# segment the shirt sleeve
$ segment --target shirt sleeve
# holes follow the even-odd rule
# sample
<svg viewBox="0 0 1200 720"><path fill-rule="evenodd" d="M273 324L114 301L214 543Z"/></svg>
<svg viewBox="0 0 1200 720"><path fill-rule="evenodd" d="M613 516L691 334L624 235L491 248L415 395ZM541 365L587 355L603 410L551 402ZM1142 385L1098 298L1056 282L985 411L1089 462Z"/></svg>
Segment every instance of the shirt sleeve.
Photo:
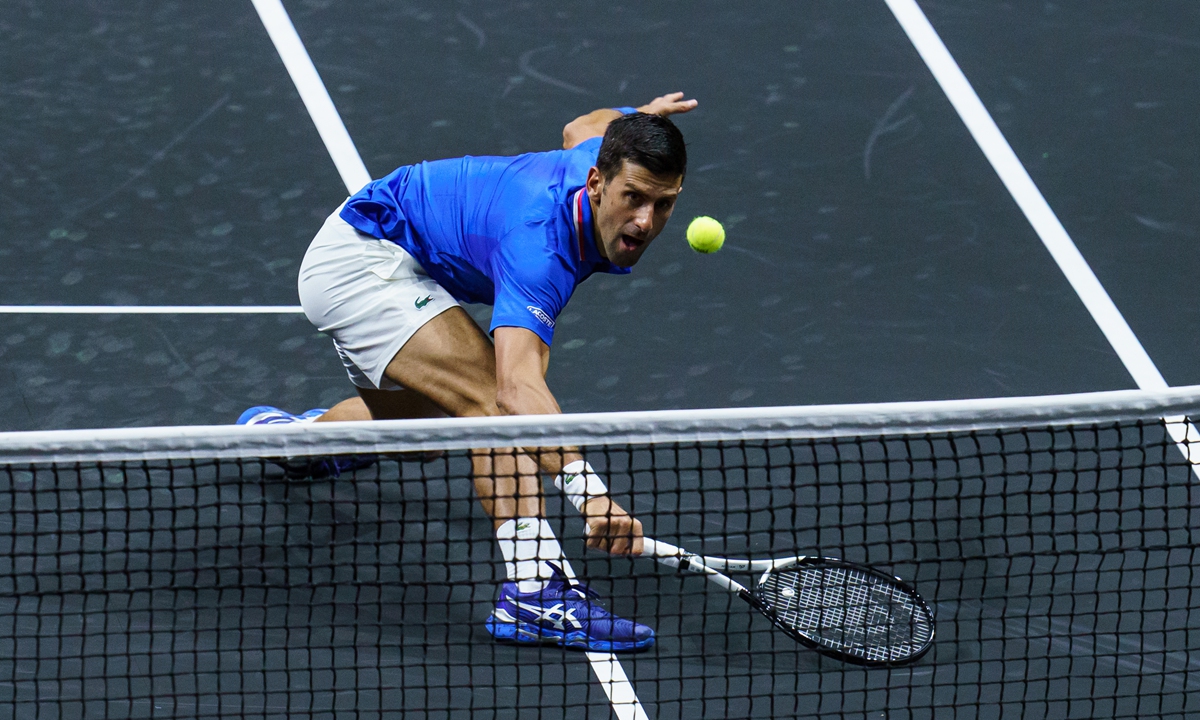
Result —
<svg viewBox="0 0 1200 720"><path fill-rule="evenodd" d="M596 136L583 141L567 152L579 154L587 156L589 165L594 162L596 158L603 139L603 136Z"/></svg>
<svg viewBox="0 0 1200 720"><path fill-rule="evenodd" d="M574 274L564 259L550 249L554 245L548 241L547 233L554 231L545 223L528 223L505 236L493 258L493 276L496 290L490 330L493 334L497 327L521 327L534 332L549 346L552 342L556 320L573 292L575 284Z"/></svg>

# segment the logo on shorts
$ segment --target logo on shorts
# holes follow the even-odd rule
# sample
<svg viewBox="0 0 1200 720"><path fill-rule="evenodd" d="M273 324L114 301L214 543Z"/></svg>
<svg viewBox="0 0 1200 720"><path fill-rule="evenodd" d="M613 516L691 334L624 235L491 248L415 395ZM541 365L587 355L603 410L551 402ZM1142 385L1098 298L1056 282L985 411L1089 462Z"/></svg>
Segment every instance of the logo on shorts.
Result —
<svg viewBox="0 0 1200 720"><path fill-rule="evenodd" d="M424 308L433 299L431 295L427 295L426 297L416 299L414 305L419 310Z"/></svg>
<svg viewBox="0 0 1200 720"><path fill-rule="evenodd" d="M552 329L555 325L555 322L548 314L538 307L532 306L527 306L527 309L541 322L548 327Z"/></svg>

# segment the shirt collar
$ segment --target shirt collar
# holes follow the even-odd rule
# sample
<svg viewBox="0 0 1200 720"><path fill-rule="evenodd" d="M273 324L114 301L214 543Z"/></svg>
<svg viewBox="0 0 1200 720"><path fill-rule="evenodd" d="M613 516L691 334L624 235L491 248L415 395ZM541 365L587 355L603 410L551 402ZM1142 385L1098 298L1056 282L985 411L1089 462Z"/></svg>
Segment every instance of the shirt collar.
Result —
<svg viewBox="0 0 1200 720"><path fill-rule="evenodd" d="M578 253L580 260L592 263L599 263L603 261L595 242L593 222L593 215L590 200L587 194L586 188L581 188L575 194L571 201L571 213Z"/></svg>
<svg viewBox="0 0 1200 720"><path fill-rule="evenodd" d="M629 273L631 269L617 266L602 257L596 244L594 232L592 207L586 188L580 188L571 199L571 215L577 251L581 262L589 264L602 271L617 274Z"/></svg>

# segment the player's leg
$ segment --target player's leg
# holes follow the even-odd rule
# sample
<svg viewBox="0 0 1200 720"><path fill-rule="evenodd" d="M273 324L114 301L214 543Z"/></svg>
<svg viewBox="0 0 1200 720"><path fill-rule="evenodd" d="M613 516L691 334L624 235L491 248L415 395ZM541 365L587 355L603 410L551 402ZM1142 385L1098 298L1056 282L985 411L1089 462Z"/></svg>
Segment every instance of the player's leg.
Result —
<svg viewBox="0 0 1200 720"><path fill-rule="evenodd" d="M363 421L375 419L362 397L353 397L339 402L331 407L319 418L316 422Z"/></svg>
<svg viewBox="0 0 1200 720"><path fill-rule="evenodd" d="M386 390L357 386L358 397L349 398L336 404L316 421L327 422L453 416L475 416L496 414L494 399L489 405L476 388L490 384L494 387L494 352L485 336L481 356L477 347L469 358L452 351L455 346L475 345L481 330L460 308L452 308L428 320L400 349L384 371L392 389ZM446 368L430 364L429 359L439 362L447 355L454 366ZM416 388L425 386L438 392L438 402ZM367 375L360 370L350 375ZM481 367L479 363L489 363L492 367Z"/></svg>
<svg viewBox="0 0 1200 720"><path fill-rule="evenodd" d="M486 628L498 640L525 643L549 643L601 652L640 650L654 645L653 629L611 614L594 600L594 595L575 578L545 515L539 466L530 456L514 448L476 450L472 455L475 488L485 512L493 519L497 540L505 560L507 578ZM427 323L402 347L384 371L390 382L419 391L454 416L490 416L500 414L496 402L495 352L490 340L461 308L452 308Z"/></svg>
<svg viewBox="0 0 1200 720"><path fill-rule="evenodd" d="M298 289L304 312L317 328L329 335L361 399L341 402L322 418L326 421L429 416L437 410L453 416L498 416L494 348L489 338L448 292L427 275L414 258L396 244L363 236L333 213L310 246L301 266ZM486 509L499 526L516 517L541 517L541 481L535 465L511 452L486 451L474 454L476 487Z"/></svg>
<svg viewBox="0 0 1200 720"><path fill-rule="evenodd" d="M425 398L448 415L459 417L495 416L500 414L496 401L495 352L490 339L461 307L453 307L429 320L408 339L383 370L390 385L407 388L399 393L363 393L363 399L374 414L376 402L387 401L386 395L413 393ZM485 510L497 527L508 521L521 517L539 517L543 515L542 485L537 465L524 454L509 449L475 451L472 459L476 490Z"/></svg>
<svg viewBox="0 0 1200 720"><path fill-rule="evenodd" d="M318 234L301 265L299 292L302 305L313 324L331 336L352 382L359 388L362 407L351 401L335 408L345 419L365 419L363 409L372 417L395 417L408 396L408 412L420 409L420 397L447 414L457 416L497 416L495 351L490 339L447 292L429 277L410 255L394 244L365 237L333 215ZM544 516L541 480L536 462L520 452L503 449L472 452L475 487L485 511L492 517L509 579L487 627L496 638L523 642L550 642L596 650L625 650L646 647L654 642L651 629L613 616L592 601L587 589L571 580L563 552Z"/></svg>
<svg viewBox="0 0 1200 720"><path fill-rule="evenodd" d="M443 417L445 413L434 403L426 397L417 392L404 390L390 391L362 388L357 388L358 397L349 398L336 404L319 417L316 422L362 421L386 419L409 419Z"/></svg>

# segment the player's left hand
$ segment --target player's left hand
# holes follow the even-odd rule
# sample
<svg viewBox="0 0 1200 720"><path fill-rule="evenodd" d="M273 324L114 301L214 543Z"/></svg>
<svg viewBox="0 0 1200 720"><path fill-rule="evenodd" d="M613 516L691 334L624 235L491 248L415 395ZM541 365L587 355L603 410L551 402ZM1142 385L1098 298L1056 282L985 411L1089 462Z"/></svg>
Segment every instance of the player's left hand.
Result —
<svg viewBox="0 0 1200 720"><path fill-rule="evenodd" d="M606 497L593 497L584 504L584 513L587 526L586 545L590 548L602 550L614 555L641 555L643 548L643 530L640 521L630 516L618 505Z"/></svg>
<svg viewBox="0 0 1200 720"><path fill-rule="evenodd" d="M656 98L646 105L637 108L639 112L658 115L664 117L675 114L684 113L696 108L699 102L694 99L684 100L684 92L674 92Z"/></svg>

